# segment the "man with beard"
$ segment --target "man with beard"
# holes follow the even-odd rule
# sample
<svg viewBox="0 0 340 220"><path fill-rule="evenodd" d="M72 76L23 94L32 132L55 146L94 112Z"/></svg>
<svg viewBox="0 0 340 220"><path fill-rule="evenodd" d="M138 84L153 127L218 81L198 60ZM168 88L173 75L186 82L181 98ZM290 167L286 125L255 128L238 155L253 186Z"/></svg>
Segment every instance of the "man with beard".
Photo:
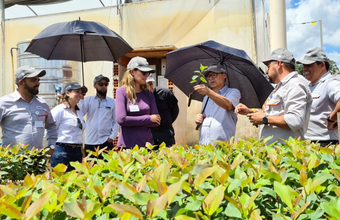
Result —
<svg viewBox="0 0 340 220"><path fill-rule="evenodd" d="M100 74L94 78L94 87L96 90L96 95L85 98L79 102L78 106L82 111L87 118L85 132L85 155L88 155L88 150L95 152L97 148L101 149L107 147L106 150L113 150L113 142L117 135L118 131L118 124L116 120L115 109L115 100L106 96L107 92L107 88L110 82L109 78ZM102 158L101 154L98 158Z"/></svg>
<svg viewBox="0 0 340 220"><path fill-rule="evenodd" d="M22 66L17 69L15 75L15 82L18 87L14 92L0 98L0 125L2 129L2 137L3 145L15 145L21 143L28 146L29 150L33 147L40 149L43 149L43 138L45 130L47 130L46 135L50 149L49 154L53 153L54 148L57 138L57 131L56 124L51 114L50 109L46 102L36 96L39 92L40 78L46 74L46 70L38 70L30 66Z"/></svg>
<svg viewBox="0 0 340 220"><path fill-rule="evenodd" d="M276 142L283 143L291 137L304 139L304 135L307 129L309 120L312 98L309 86L309 82L295 71L295 59L291 53L285 48L280 48L273 51L269 58L263 62L268 68L266 73L271 83L277 84L275 88L269 96L262 108L264 110L252 110L243 104L239 104L235 109L235 113L245 115L249 118L250 122L254 125L263 125L260 132L260 137L265 137L274 136L266 143L269 144Z"/></svg>

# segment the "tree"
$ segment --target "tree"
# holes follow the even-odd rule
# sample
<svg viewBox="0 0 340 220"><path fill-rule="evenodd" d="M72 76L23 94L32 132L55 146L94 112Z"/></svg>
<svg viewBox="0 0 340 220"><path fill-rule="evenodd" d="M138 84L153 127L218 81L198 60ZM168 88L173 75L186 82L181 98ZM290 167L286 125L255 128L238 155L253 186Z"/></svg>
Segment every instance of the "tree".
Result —
<svg viewBox="0 0 340 220"><path fill-rule="evenodd" d="M333 75L335 75L340 74L340 72L339 68L336 64L335 61L331 60L329 60L330 68L329 67L329 72ZM299 74L304 76L303 69L303 65L301 64L296 64L296 70Z"/></svg>

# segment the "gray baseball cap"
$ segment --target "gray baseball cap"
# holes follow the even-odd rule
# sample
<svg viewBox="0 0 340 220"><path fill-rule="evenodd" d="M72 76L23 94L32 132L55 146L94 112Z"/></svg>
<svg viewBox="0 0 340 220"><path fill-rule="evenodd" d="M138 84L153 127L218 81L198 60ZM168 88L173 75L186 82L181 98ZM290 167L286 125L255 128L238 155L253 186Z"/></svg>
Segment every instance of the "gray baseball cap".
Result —
<svg viewBox="0 0 340 220"><path fill-rule="evenodd" d="M146 80L147 84L149 82L155 82L155 81L152 75L149 75Z"/></svg>
<svg viewBox="0 0 340 220"><path fill-rule="evenodd" d="M104 76L101 74L97 76L94 78L94 80L93 84L95 84L99 81L103 79L106 79L107 82L110 82L110 79L108 77Z"/></svg>
<svg viewBox="0 0 340 220"><path fill-rule="evenodd" d="M292 53L290 52L285 48L279 48L275 50L270 54L270 55L268 59L261 61L266 65L272 61L281 61L281 62L290 64L294 66L295 66L295 59Z"/></svg>
<svg viewBox="0 0 340 220"><path fill-rule="evenodd" d="M149 64L146 59L142 57L137 56L133 58L128 62L127 69L138 69L144 72L148 72L153 73L156 71L149 67Z"/></svg>
<svg viewBox="0 0 340 220"><path fill-rule="evenodd" d="M326 55L324 51L322 49L318 48L314 48L314 49L309 50L304 57L304 59L296 62L299 64L304 64L308 65L318 61L321 62L329 62L329 60Z"/></svg>
<svg viewBox="0 0 340 220"><path fill-rule="evenodd" d="M222 65L213 65L211 66L210 66L204 71L201 73L204 74L206 77L209 72L220 73L226 73L226 71Z"/></svg>
<svg viewBox="0 0 340 220"><path fill-rule="evenodd" d="M46 72L45 70L38 70L31 66L22 66L18 68L15 73L15 84L19 85L18 84L19 81L24 79L25 78L29 78L38 76L41 77L45 76Z"/></svg>
<svg viewBox="0 0 340 220"><path fill-rule="evenodd" d="M66 91L78 89L82 89L82 93L87 93L88 90L86 86L80 86L78 82L70 82L66 84L63 89L62 93L63 95Z"/></svg>

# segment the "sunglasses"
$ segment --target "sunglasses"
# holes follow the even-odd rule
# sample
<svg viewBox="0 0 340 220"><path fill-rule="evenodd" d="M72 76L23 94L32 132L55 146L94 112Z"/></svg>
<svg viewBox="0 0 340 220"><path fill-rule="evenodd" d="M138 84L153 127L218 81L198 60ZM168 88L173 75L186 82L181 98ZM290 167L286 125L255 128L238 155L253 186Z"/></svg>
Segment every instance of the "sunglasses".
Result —
<svg viewBox="0 0 340 220"><path fill-rule="evenodd" d="M77 124L78 128L82 130L83 128L83 126L81 121L78 117L77 119Z"/></svg>
<svg viewBox="0 0 340 220"><path fill-rule="evenodd" d="M136 71L139 70L144 76L148 74L149 74L149 72L145 72L138 69L135 69Z"/></svg>
<svg viewBox="0 0 340 220"><path fill-rule="evenodd" d="M107 87L109 83L107 83L99 82L98 85L101 86L105 85Z"/></svg>

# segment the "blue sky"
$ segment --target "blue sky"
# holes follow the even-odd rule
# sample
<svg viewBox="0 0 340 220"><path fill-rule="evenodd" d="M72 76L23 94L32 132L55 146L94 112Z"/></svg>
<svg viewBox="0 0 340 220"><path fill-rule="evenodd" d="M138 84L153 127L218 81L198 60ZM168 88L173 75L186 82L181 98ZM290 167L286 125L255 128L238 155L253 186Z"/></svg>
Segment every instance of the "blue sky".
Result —
<svg viewBox="0 0 340 220"><path fill-rule="evenodd" d="M340 0L286 0L287 40L287 47L294 55L297 60L302 59L304 55L310 48L321 47L320 36L320 19L322 23L323 48L329 58L335 61L340 68ZM102 6L99 0L74 0L64 3L39 6L30 6L38 15L74 10L78 10L102 7ZM31 16L35 16L26 6L14 6L5 10L5 15L6 19L18 17ZM116 0L101 0L105 6L116 5ZM269 0L265 0L266 10L268 10ZM316 25L312 25L311 23L302 24L302 23L316 21L317 21ZM280 2L284 0L276 0Z"/></svg>
<svg viewBox="0 0 340 220"><path fill-rule="evenodd" d="M310 48L321 47L320 35L322 33L323 43L323 48L329 58L334 61L340 66L340 27L339 23L340 19L340 0L286 0L287 44L288 49L293 53L297 60L302 59L304 55ZM306 22L311 22L316 21L316 26ZM320 31L320 23L322 23L322 32ZM305 23L307 24L300 24Z"/></svg>

